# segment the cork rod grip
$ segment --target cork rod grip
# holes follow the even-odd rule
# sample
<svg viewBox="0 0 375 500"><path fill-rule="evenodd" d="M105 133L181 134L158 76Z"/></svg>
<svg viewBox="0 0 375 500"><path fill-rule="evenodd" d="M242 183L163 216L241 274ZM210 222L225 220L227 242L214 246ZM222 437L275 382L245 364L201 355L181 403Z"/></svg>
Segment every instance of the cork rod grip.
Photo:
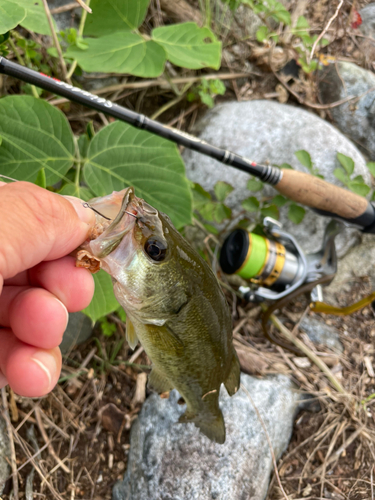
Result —
<svg viewBox="0 0 375 500"><path fill-rule="evenodd" d="M310 207L322 210L339 216L345 219L354 219L362 215L366 210L369 202L364 198L345 189L336 186L309 174L304 173L288 169L283 169L283 177L275 187L282 195L286 196L294 201Z"/></svg>

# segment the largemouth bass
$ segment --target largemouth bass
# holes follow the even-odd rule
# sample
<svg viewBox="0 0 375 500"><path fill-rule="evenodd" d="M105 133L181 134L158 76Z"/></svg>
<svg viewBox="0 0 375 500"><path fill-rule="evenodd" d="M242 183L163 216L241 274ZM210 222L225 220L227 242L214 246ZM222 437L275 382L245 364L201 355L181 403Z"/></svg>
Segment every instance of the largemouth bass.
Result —
<svg viewBox="0 0 375 500"><path fill-rule="evenodd" d="M100 262L100 267L110 274L113 280L115 296L127 314L127 339L133 349L139 340L152 362L152 370L149 377L149 385L161 394L175 387L187 403L186 412L180 417L179 422L193 422L211 440L223 444L225 440L225 425L218 401L220 389L222 382L231 396L239 389L240 366L232 341L232 328L229 307L215 275L206 263L173 226L168 216L159 212L143 200L135 196L132 187L105 197L91 200L89 205L111 219L110 223L98 214L94 238L83 245L79 257L81 262L91 263L96 260Z"/></svg>

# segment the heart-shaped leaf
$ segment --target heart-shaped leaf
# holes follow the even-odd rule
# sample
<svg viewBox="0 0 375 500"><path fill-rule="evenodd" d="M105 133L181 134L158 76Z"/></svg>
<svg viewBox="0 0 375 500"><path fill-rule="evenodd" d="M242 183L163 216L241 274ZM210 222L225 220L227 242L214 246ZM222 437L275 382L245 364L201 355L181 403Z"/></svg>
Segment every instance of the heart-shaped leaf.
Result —
<svg viewBox="0 0 375 500"><path fill-rule="evenodd" d="M192 203L188 180L186 179L184 166L176 146L170 142L121 122L114 122L97 133L90 143L87 154L87 162L84 167L84 177L88 186L96 196L106 195L114 190L118 191L128 186L134 186L136 195L146 201L159 210L168 214L177 228L181 227L191 222L191 207Z"/></svg>
<svg viewBox="0 0 375 500"><path fill-rule="evenodd" d="M343 154L338 152L337 154L337 158L347 173L350 175L354 172L354 167L355 165L353 159Z"/></svg>
<svg viewBox="0 0 375 500"><path fill-rule="evenodd" d="M88 16L85 24L84 35L100 36L114 33L120 31L129 31L139 27L142 23L146 14L150 0L92 0L89 7L92 8L92 14Z"/></svg>
<svg viewBox="0 0 375 500"><path fill-rule="evenodd" d="M216 69L220 68L221 58L221 44L210 29L206 28L199 28L196 23L190 22L160 27L152 30L152 39L162 45L166 51L168 59L174 64L185 68L198 69L205 67L210 67Z"/></svg>
<svg viewBox="0 0 375 500"><path fill-rule="evenodd" d="M214 185L214 190L216 197L218 201L223 202L230 193L232 192L234 188L229 184L223 181L219 181Z"/></svg>
<svg viewBox="0 0 375 500"><path fill-rule="evenodd" d="M53 185L61 179L72 165L74 152L74 145L73 136L68 121L62 112L43 100L28 96L8 96L0 100L0 134L2 141L0 148L0 173L18 179L34 182L40 169L44 168L47 185Z"/></svg>
<svg viewBox="0 0 375 500"><path fill-rule="evenodd" d="M27 30L46 35L51 35L49 24L46 16L42 0L7 0L16 6L24 8L26 12L26 17L20 22L21 26L27 29ZM53 21L53 22L55 26L55 22Z"/></svg>
<svg viewBox="0 0 375 500"><path fill-rule="evenodd" d="M91 38L85 38L88 47L86 50L82 50L75 46L71 46L67 51L66 55L77 60L82 69L88 72L116 73L129 73L136 76L152 78L160 75L163 71L166 58L165 49L153 41L147 41L140 35L128 32L119 32L113 34L101 37L97 39Z"/></svg>
<svg viewBox="0 0 375 500"><path fill-rule="evenodd" d="M23 7L6 0L0 0L0 34L3 34L14 28L24 19L26 15L26 11Z"/></svg>
<svg viewBox="0 0 375 500"><path fill-rule="evenodd" d="M74 196L81 199L85 201L87 201L93 198L93 194L88 188L80 186L73 183L71 184L65 184L59 192L59 194L64 195Z"/></svg>
<svg viewBox="0 0 375 500"><path fill-rule="evenodd" d="M114 294L112 280L110 275L101 270L93 276L95 284L95 291L94 296L90 304L83 312L95 322L100 318L118 309L119 305Z"/></svg>

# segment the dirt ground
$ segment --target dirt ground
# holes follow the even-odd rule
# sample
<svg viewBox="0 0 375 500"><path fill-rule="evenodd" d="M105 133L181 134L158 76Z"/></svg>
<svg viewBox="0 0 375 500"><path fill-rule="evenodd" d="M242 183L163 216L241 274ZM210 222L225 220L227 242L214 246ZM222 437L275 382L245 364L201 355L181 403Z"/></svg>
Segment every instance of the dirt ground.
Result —
<svg viewBox="0 0 375 500"><path fill-rule="evenodd" d="M289 447L277 465L278 472L273 474L267 500L290 499L312 499L361 500L374 498L373 471L375 459L375 397L374 348L375 327L373 310L368 307L347 317L324 316L326 322L339 330L344 350L342 354L314 345L302 334L298 334L298 323L303 315L309 314L307 297L301 296L275 314L291 332L299 336L312 356L299 358L265 339L261 329L261 307L240 300L234 292L226 291L233 315L235 345L239 352L243 371L260 377L273 373L285 373L292 377L301 391L314 395L311 407L298 415ZM52 394L40 399L26 399L14 395L11 390L3 391L5 412L11 419L14 454L11 462L19 489L19 498L109 500L114 483L122 478L127 463L130 427L140 410L146 395L146 376L150 363L141 347L131 352L125 340L125 326L114 315L108 319L117 325L116 333L107 339L97 327L94 337L65 356L60 382ZM225 95L216 97L216 103L227 100L273 99L307 109L330 121L329 107L320 104L316 89L316 75L299 72L293 77L286 78L280 70L287 61L295 59L296 55L286 37L277 49L252 39L241 39L231 24L225 31L213 19L213 29L223 33L224 56L220 74L227 87ZM188 102L184 96L176 102L176 96L164 80L144 88L139 78L122 78L121 88L104 92L106 98L183 130L190 131L197 119L207 108L199 102ZM370 1L344 1L328 32L330 43L321 55L352 62L368 69L374 69L362 36L352 25L354 13ZM313 33L320 34L334 14L339 2L291 0L287 6L292 14L299 10L309 20ZM189 2L188 15L181 6L182 2L169 3L161 0L153 0L145 26L155 26L171 21L185 21L186 16L203 16L199 2ZM107 122L107 117L50 95L49 100L65 112L75 132L82 133L91 120L97 130ZM352 278L351 291L340 294L336 300L346 306L373 292L367 276ZM193 71L169 66L170 78L185 78L187 82L213 73L208 70ZM19 92L18 84L7 78L2 90L10 94ZM329 378L312 359L324 360L330 371ZM2 500L8 500L13 483L10 476ZM272 326L275 337L281 334Z"/></svg>

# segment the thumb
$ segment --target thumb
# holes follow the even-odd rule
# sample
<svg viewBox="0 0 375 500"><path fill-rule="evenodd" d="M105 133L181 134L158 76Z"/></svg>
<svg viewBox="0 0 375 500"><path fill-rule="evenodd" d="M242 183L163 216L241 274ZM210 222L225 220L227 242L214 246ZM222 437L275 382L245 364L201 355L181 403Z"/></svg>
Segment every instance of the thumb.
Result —
<svg viewBox="0 0 375 500"><path fill-rule="evenodd" d="M0 186L0 276L6 279L34 266L44 260L53 260L69 254L87 238L95 222L95 216L92 211L83 207L82 201L77 198L69 197L69 199L27 182L15 182Z"/></svg>

